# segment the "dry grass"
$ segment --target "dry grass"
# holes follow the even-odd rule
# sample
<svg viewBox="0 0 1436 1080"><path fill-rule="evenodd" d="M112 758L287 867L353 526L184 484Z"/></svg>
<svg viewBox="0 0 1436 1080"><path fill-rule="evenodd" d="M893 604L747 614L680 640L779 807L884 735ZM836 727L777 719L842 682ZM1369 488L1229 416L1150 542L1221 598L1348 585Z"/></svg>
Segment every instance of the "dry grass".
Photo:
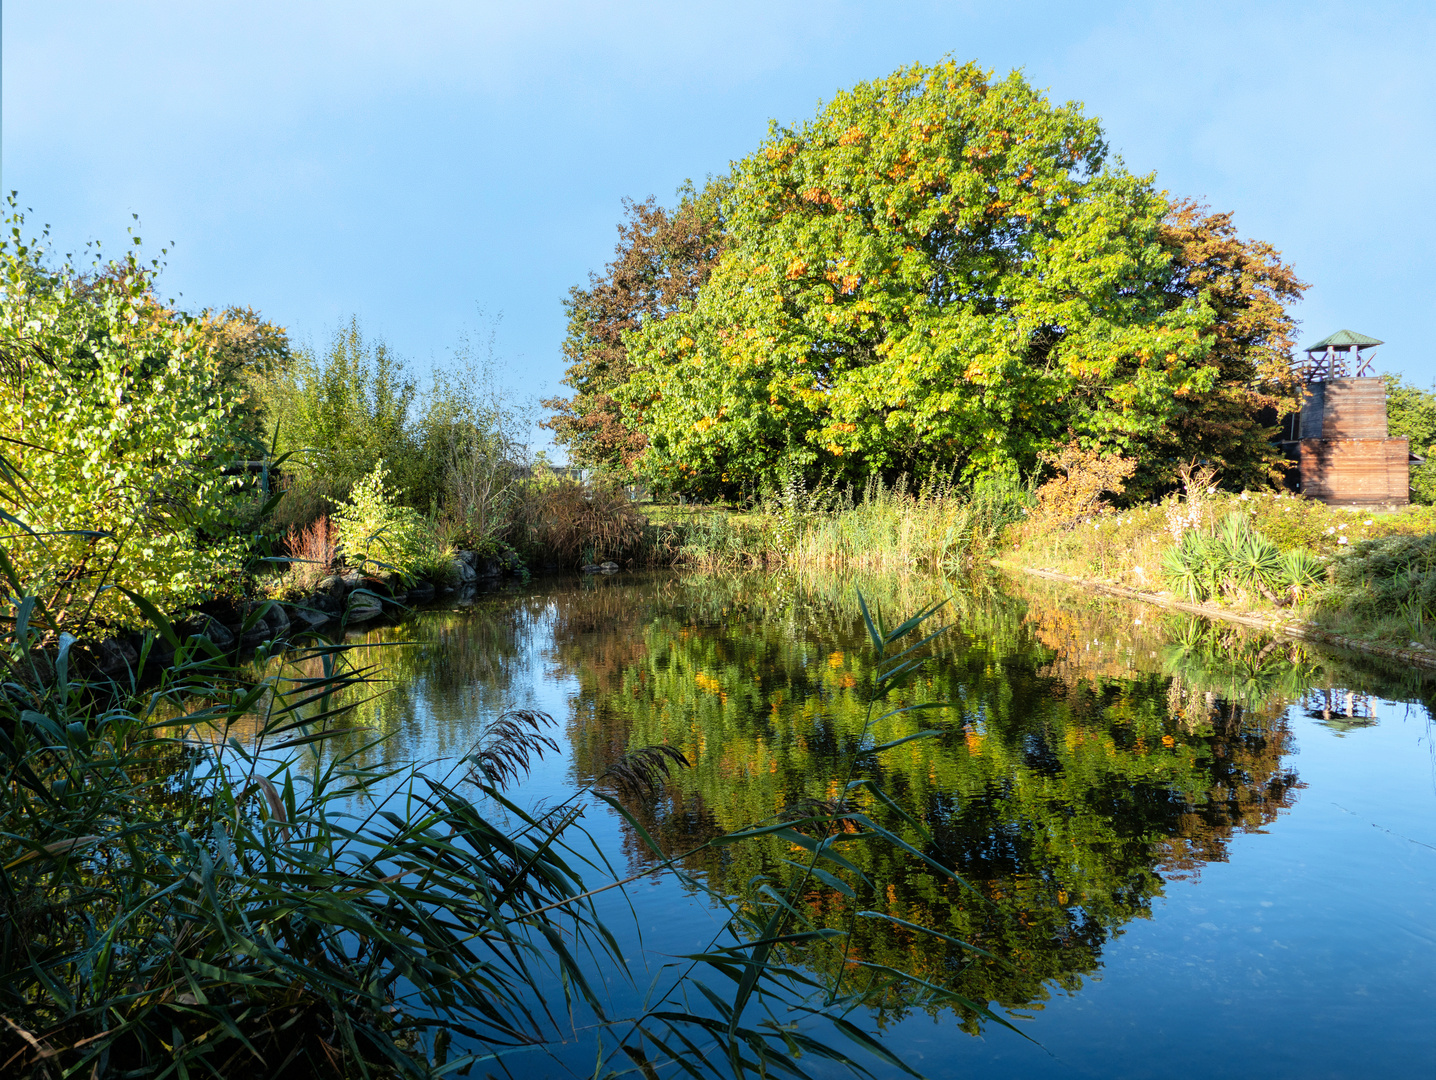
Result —
<svg viewBox="0 0 1436 1080"><path fill-rule="evenodd" d="M608 560L618 561L635 553L643 538L647 522L621 487L599 484L585 484L566 479L555 479L545 483L526 486L515 499L511 532L520 551L544 555L566 565L577 565Z"/></svg>
<svg viewBox="0 0 1436 1080"><path fill-rule="evenodd" d="M286 570L276 581L272 592L277 595L299 595L311 592L323 578L333 572L338 556L338 550L336 530L326 514L321 514L305 526L291 526L280 545L280 551L292 560Z"/></svg>

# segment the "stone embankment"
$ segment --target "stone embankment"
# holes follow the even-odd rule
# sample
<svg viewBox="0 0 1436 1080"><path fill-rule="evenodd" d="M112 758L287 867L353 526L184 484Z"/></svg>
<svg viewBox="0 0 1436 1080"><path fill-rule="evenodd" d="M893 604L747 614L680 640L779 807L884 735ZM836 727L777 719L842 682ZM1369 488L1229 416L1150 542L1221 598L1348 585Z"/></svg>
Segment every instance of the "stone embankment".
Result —
<svg viewBox="0 0 1436 1080"><path fill-rule="evenodd" d="M179 639L205 638L222 651L253 648L267 641L282 641L304 632L328 632L369 622L387 613L392 613L448 595L475 590L509 576L522 576L527 572L521 560L512 552L500 557L486 557L472 551L460 551L456 556L449 582L404 581L396 575L368 576L352 570L322 578L311 594L296 599L247 601L211 600L175 619L173 626ZM81 663L102 675L118 676L137 669L146 635L136 632L87 644L80 649ZM173 660L174 649L160 637L150 644L149 661L163 665Z"/></svg>

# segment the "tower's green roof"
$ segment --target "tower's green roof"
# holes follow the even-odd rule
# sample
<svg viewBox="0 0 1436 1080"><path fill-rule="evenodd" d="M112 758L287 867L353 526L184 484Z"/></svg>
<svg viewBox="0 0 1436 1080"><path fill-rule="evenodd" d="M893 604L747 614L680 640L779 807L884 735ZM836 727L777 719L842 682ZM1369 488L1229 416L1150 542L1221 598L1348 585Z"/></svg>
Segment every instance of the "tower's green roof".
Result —
<svg viewBox="0 0 1436 1080"><path fill-rule="evenodd" d="M1308 347L1303 351L1310 352L1323 350L1328 347L1343 348L1355 347L1364 348L1384 344L1380 340L1343 329Z"/></svg>

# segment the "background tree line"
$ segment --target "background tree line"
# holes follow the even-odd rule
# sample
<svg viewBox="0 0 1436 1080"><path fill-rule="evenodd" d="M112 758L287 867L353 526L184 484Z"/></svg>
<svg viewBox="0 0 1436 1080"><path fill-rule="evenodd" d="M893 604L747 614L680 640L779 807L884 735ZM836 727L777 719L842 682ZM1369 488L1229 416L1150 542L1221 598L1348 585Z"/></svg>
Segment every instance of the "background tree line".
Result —
<svg viewBox="0 0 1436 1080"><path fill-rule="evenodd" d="M247 306L187 313L158 293L161 259L143 260L138 236L117 258L95 247L88 265L54 257L45 235L26 241L24 216L12 201L11 234L0 245L0 499L6 498L0 593L40 598L58 626L122 628L143 622L125 590L141 593L170 613L218 598L239 600L311 586L341 559L360 556L328 519L358 521L357 534L410 540L384 562L401 564L406 551L423 566L394 565L396 574L439 573L461 547L499 554L508 544L571 559L615 554L640 531L627 502L583 544L572 535L593 517L591 500L556 477L535 485L528 477L528 413L496 384L492 343L462 341L449 363L422 380L381 340L367 339L354 319L320 349L293 344L285 330ZM303 573L275 574L292 556Z"/></svg>

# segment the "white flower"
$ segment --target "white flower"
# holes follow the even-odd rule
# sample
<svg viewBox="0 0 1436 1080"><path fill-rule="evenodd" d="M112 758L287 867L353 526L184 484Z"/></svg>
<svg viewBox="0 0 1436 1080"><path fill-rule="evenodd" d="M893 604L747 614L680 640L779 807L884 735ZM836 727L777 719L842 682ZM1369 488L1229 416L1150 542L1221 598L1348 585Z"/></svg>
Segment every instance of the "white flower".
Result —
<svg viewBox="0 0 1436 1080"><path fill-rule="evenodd" d="M1240 499L1243 501L1249 501L1249 496L1247 492L1243 491L1240 495Z"/></svg>
<svg viewBox="0 0 1436 1080"><path fill-rule="evenodd" d="M1327 534L1332 534L1336 531L1334 527L1328 527L1326 531Z"/></svg>
<svg viewBox="0 0 1436 1080"><path fill-rule="evenodd" d="M1373 519L1368 519L1363 522L1364 526L1369 526L1373 524Z"/></svg>
<svg viewBox="0 0 1436 1080"><path fill-rule="evenodd" d="M1348 527L1345 523L1342 524L1337 527L1342 530L1344 530Z"/></svg>
<svg viewBox="0 0 1436 1080"><path fill-rule="evenodd" d="M1348 542L1348 538L1342 535L1338 540L1338 545L1346 545Z"/></svg>

